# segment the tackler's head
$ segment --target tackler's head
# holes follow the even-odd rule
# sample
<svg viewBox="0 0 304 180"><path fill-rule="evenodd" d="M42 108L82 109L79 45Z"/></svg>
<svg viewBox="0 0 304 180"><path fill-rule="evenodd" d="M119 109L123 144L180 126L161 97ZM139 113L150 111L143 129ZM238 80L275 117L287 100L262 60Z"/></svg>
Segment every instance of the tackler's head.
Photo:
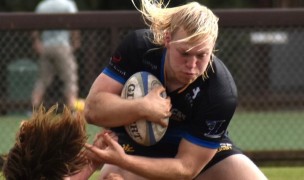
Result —
<svg viewBox="0 0 304 180"><path fill-rule="evenodd" d="M19 129L16 135L15 143L6 156L3 168L3 174L6 179L11 180L16 180L57 179L63 179L63 177L72 175L76 173L86 165L87 161L83 152L85 143L87 139L85 127L85 122L82 116L73 114L66 106L61 114L56 113L59 106L55 105L48 110L41 106L35 111L30 119L22 121Z"/></svg>

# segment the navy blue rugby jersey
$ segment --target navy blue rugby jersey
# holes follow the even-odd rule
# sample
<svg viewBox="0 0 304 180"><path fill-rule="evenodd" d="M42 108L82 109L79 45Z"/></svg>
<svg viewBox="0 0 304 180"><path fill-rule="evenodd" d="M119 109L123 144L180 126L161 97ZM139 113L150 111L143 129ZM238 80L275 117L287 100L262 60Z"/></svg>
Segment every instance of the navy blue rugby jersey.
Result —
<svg viewBox="0 0 304 180"><path fill-rule="evenodd" d="M233 79L230 73L222 61L214 56L213 65L213 71L210 67L208 70L208 78L204 79L199 77L184 90L179 93L179 89L166 93L171 97L172 109L172 115L170 118L168 128L166 134L159 143L171 143L177 146L182 137L195 144L213 149L218 148L222 138L226 135L228 125L234 113L237 103L237 90ZM129 34L118 47L111 58L109 64L103 71L103 73L123 84L133 74L139 71L147 71L155 75L164 85L164 65L166 49L155 45L151 41L152 36L150 30L138 30ZM119 129L125 131L121 128Z"/></svg>

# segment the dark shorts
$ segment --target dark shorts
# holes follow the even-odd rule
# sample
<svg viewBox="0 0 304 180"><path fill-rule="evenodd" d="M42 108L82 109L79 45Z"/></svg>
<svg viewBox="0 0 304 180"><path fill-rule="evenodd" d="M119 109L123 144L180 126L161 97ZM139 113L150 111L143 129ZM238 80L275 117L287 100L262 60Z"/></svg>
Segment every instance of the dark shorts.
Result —
<svg viewBox="0 0 304 180"><path fill-rule="evenodd" d="M239 148L235 146L231 140L227 137L223 139L221 145L220 143L220 147L215 155L207 165L203 168L202 172L206 171L206 170L222 160L232 155L237 154L242 154L242 152Z"/></svg>
<svg viewBox="0 0 304 180"><path fill-rule="evenodd" d="M122 146L126 153L132 155L136 155L148 157L170 157L168 158L172 157L173 158L177 154L178 144L171 144L167 142L163 142L162 140L156 144L151 146L144 146L140 145L134 141L125 133L115 133L118 135L119 141L118 141L121 146ZM212 159L204 168L202 171L203 172L217 163L229 156L236 154L242 154L242 153L232 142L228 137L226 137L222 140L221 147L217 149L219 150L218 151Z"/></svg>

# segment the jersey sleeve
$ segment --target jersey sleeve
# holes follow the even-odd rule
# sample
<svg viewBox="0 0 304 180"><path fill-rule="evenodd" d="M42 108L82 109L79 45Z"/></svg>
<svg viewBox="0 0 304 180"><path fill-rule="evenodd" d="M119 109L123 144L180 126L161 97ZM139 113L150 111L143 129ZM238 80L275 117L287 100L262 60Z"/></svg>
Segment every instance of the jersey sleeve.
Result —
<svg viewBox="0 0 304 180"><path fill-rule="evenodd" d="M122 84L124 84L129 77L133 74L141 70L141 62L143 55L145 51L143 40L145 37L145 31L141 30L141 31L137 30L128 34L124 39L119 45L112 56L109 63L105 69L104 68L103 73L114 79Z"/></svg>

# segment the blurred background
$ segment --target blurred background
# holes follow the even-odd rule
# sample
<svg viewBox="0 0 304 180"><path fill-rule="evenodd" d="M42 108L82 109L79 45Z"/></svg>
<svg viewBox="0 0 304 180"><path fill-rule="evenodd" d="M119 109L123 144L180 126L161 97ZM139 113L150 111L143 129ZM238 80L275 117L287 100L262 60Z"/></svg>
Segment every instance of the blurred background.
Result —
<svg viewBox="0 0 304 180"><path fill-rule="evenodd" d="M196 0L210 8L267 8L295 8L304 6L304 1L300 0L224 0L226 1L218 0ZM130 0L74 0L78 7L82 11L89 11L112 10L129 10L127 9L133 10L134 8ZM29 11L34 11L35 7L41 0L0 0L0 11L4 12ZM171 0L170 6L174 6L186 3L192 0ZM166 3L169 0L165 0Z"/></svg>
<svg viewBox="0 0 304 180"><path fill-rule="evenodd" d="M303 141L304 119L304 47L304 8L304 0L197 0L201 3L211 8L219 18L220 29L216 55L227 65L235 79L239 93L239 103L238 108L229 128L231 137L239 147L245 151L254 161L260 164L281 164L296 165L304 163L304 145ZM80 47L74 52L78 66L78 72L79 99L85 99L91 85L108 61L115 47L128 32L135 29L146 27L140 16L135 10L130 0L75 0L79 10L76 14L39 15L34 13L39 0L0 0L0 133L0 154L6 154L14 141L15 133L19 126L20 121L29 117L29 113L32 109L31 102L31 94L38 75L38 56L33 49L32 32L46 30L76 30L80 32ZM45 104L64 103L62 88L64 84L57 76L45 95ZM88 126L90 140L100 128ZM187 0L172 0L170 6L184 4Z"/></svg>

